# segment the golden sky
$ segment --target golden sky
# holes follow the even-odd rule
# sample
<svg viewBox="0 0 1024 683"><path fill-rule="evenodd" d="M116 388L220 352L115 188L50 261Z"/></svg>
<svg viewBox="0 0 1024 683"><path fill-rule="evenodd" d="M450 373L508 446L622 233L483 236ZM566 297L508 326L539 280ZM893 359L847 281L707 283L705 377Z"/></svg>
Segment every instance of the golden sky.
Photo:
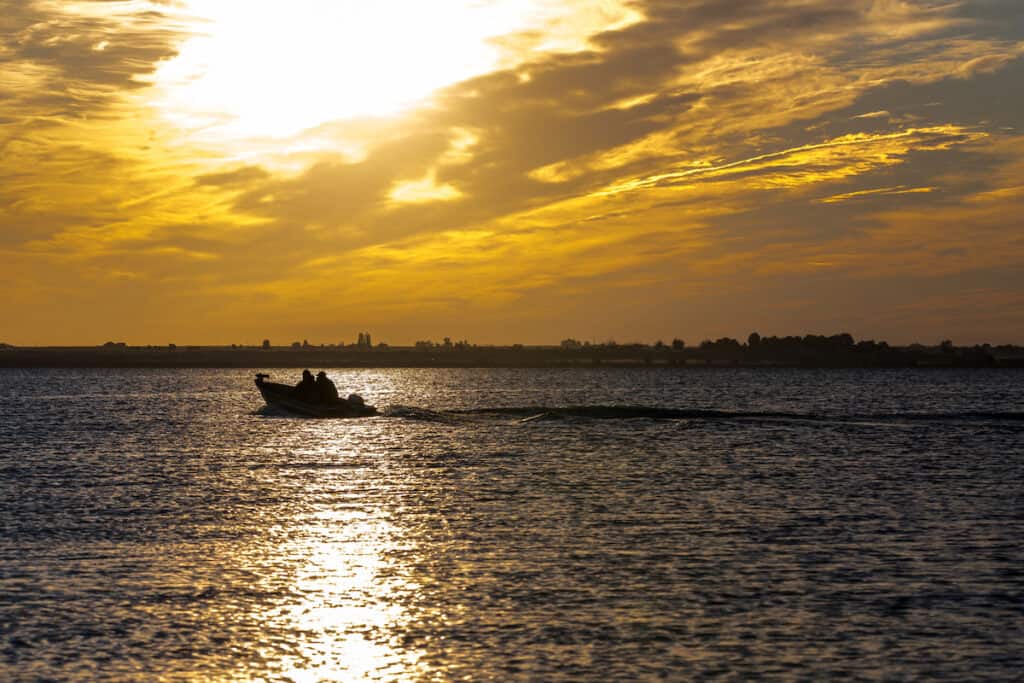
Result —
<svg viewBox="0 0 1024 683"><path fill-rule="evenodd" d="M20 344L170 343L351 342L361 329L392 345L445 336L481 343L556 343L564 337L625 342L734 336L841 332L893 341L1024 342L1024 3L1015 0L434 0L239 2L234 0L0 0L0 342Z"/></svg>

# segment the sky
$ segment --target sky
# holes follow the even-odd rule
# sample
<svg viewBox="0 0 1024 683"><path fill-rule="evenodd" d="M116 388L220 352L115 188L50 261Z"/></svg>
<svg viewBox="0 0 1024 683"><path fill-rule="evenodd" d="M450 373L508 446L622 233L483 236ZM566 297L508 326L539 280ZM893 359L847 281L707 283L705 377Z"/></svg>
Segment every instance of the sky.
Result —
<svg viewBox="0 0 1024 683"><path fill-rule="evenodd" d="M554 344L565 338L625 343L733 337L849 332L861 340L1024 343L1024 4L1018 0L487 0L236 2L232 0L0 0L0 342L22 345L234 343L351 343L361 330L393 345L446 336L478 343Z"/></svg>

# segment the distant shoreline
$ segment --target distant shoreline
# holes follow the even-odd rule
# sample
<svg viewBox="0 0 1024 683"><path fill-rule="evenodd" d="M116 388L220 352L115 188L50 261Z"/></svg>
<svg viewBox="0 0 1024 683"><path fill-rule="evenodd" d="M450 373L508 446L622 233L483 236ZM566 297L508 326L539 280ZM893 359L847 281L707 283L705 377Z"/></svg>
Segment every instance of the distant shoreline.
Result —
<svg viewBox="0 0 1024 683"><path fill-rule="evenodd" d="M640 367L673 369L719 367L769 368L788 367L813 368L910 368L1024 367L1024 355L989 353L973 348L938 351L932 348L894 347L882 351L832 350L772 354L744 347L730 353L694 347L678 350L637 345L567 349L556 347L473 347L462 349L395 347L386 348L314 347L303 348L213 347L8 347L0 349L0 368L414 368L591 368Z"/></svg>

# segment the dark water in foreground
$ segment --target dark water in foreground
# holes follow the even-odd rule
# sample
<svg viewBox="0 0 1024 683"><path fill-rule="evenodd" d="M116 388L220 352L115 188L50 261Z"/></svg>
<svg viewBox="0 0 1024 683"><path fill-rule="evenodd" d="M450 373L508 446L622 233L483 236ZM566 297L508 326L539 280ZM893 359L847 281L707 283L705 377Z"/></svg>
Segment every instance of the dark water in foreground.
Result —
<svg viewBox="0 0 1024 683"><path fill-rule="evenodd" d="M294 680L610 680L714 678L1017 679L1024 665L1024 371L371 370L331 372L343 391L358 391L389 414L359 421L295 419L263 412L249 373L234 371L0 371L0 680Z"/></svg>

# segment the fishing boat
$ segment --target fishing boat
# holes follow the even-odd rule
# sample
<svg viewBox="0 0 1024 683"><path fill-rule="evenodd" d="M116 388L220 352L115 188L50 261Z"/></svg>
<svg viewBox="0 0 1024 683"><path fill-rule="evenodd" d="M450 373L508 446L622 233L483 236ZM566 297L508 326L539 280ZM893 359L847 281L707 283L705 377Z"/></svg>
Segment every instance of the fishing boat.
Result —
<svg viewBox="0 0 1024 683"><path fill-rule="evenodd" d="M345 399L339 398L328 401L314 400L299 395L294 386L266 381L270 376L260 372L256 377L255 383L268 406L282 409L295 414L310 417L329 417L346 418L365 417L377 415L379 411L373 406L367 405L359 395L351 394Z"/></svg>

